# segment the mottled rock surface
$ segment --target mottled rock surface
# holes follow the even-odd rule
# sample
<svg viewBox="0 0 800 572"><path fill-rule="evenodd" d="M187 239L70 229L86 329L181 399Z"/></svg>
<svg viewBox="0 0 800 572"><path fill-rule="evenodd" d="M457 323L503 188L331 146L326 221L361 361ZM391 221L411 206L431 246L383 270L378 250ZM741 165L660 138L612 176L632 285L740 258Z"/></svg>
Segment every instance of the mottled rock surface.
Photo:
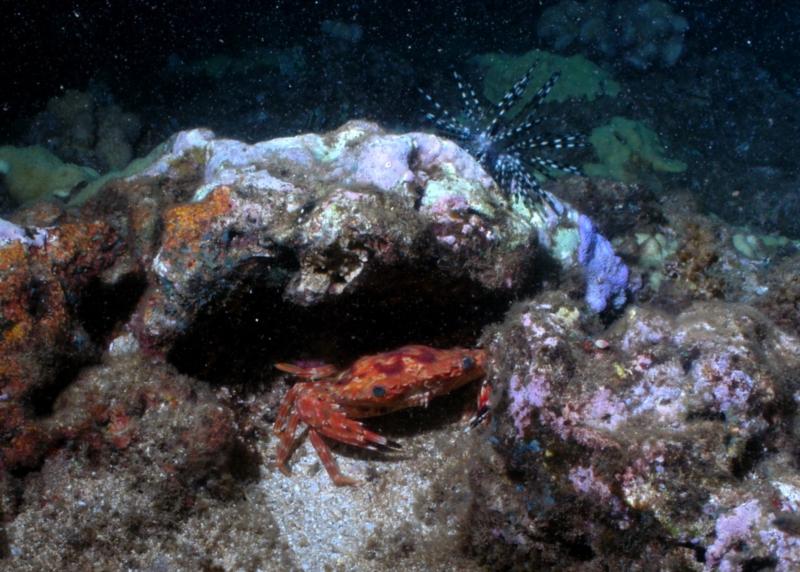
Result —
<svg viewBox="0 0 800 572"><path fill-rule="evenodd" d="M249 145L233 140L214 139L211 132L200 130L180 133L168 146L168 152L137 179L153 176L167 181L184 175L186 162L203 169L191 202L178 204L163 213L164 233L152 266L156 285L142 305L140 339L150 346L168 349L176 335L183 333L194 319L202 301L218 296L221 290L238 289L251 280L280 289L284 298L302 306L320 305L356 292L385 287L387 275L394 275L394 288L412 288L420 280L404 267L436 277L441 288L467 284L485 292L517 292L524 289L539 251L566 267L587 267L587 301L596 312L625 302L628 273L588 220L566 205L560 218L543 205L541 212L508 203L494 183L468 154L448 141L423 133L391 135L366 122L351 122L324 137L312 134Z"/></svg>
<svg viewBox="0 0 800 572"><path fill-rule="evenodd" d="M788 310L795 301L790 263L795 243L750 234L701 215L683 195L666 204L644 188L568 177L548 186L564 209L510 203L471 157L448 141L424 133L390 134L367 122L350 122L338 130L247 145L200 129L179 133L161 147L141 174L108 183L96 196L78 195L69 209L42 203L17 212L0 226L0 565L11 570L88 568L162 570L501 570L697 569L769 567L789 571L797 566L799 342ZM424 407L366 420L369 427L402 444L401 452L382 454L333 446L343 473L362 482L355 488L334 487L311 445L303 440L291 459L292 476L276 471L272 424L292 379L272 367L277 361L321 360L344 367L358 357L411 343L444 347L481 345L488 353L493 412L486 425L465 433L478 388L467 388Z"/></svg>
<svg viewBox="0 0 800 572"><path fill-rule="evenodd" d="M785 454L796 449L792 444L800 365L800 340L775 329L767 318L752 308L736 304L696 303L676 315L652 309L632 307L601 337L591 337L576 320L578 313L566 299L552 295L518 306L487 340L494 361L495 413L492 431L509 469L521 485L513 499L515 519L492 532L506 544L511 559L533 549L548 565L601 558L614 569L643 566L643 552L672 568L688 569L713 568L725 561L731 570L760 560L773 561L777 570L793 570L800 561L800 549L793 532L774 524L794 512L800 479ZM489 561L493 568L503 568L510 560Z"/></svg>
<svg viewBox="0 0 800 572"><path fill-rule="evenodd" d="M16 468L36 466L47 446L48 440L36 418L42 409L47 409L50 391L62 385L64 376L72 375L76 368L97 358L99 351L81 321L80 308L81 291L102 271L113 264L120 251L118 238L112 227L101 221L84 222L67 219L54 228L22 227L3 220L0 227L0 387L0 472Z"/></svg>

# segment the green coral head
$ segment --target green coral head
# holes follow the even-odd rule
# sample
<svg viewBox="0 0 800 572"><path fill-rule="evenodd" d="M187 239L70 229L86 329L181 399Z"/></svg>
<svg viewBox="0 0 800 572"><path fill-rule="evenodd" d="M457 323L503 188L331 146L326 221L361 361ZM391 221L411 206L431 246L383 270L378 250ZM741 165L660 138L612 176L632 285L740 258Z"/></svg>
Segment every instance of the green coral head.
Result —
<svg viewBox="0 0 800 572"><path fill-rule="evenodd" d="M643 123L624 117L616 116L608 124L594 129L588 139L599 159L599 163L589 163L583 166L584 172L591 177L609 178L625 182L634 182L638 179L637 174L643 170L667 173L683 173L687 167L686 163L666 156L666 151L657 134Z"/></svg>
<svg viewBox="0 0 800 572"><path fill-rule="evenodd" d="M493 53L476 56L474 60L484 76L483 89L484 96L490 101L497 103L511 84L521 78L532 64L536 64L531 76L531 85L543 85L554 72L561 72L561 78L544 101L562 102L573 99L584 99L590 102L601 96L617 97L621 87L610 74L581 55L566 57L539 50L533 50L523 55L512 55ZM517 107L523 106L535 95L531 92L523 97Z"/></svg>

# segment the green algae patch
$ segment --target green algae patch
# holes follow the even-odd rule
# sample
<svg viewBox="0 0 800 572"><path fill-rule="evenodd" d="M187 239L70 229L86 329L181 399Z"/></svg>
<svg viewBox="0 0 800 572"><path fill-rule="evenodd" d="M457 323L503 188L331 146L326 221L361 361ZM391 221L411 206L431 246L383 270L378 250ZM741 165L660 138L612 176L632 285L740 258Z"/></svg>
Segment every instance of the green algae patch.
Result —
<svg viewBox="0 0 800 572"><path fill-rule="evenodd" d="M635 233L635 239L639 250L638 265L649 271L648 277L648 281L651 287L654 291L658 290L664 278L664 264L667 258L677 252L679 244L676 240L661 233L656 232L652 234L648 233Z"/></svg>
<svg viewBox="0 0 800 572"><path fill-rule="evenodd" d="M67 201L70 206L77 206L83 204L92 197L110 181L129 177L137 174L143 171L153 164L164 153L165 145L163 144L156 146L147 156L135 159L123 169L110 172L93 180Z"/></svg>
<svg viewBox="0 0 800 572"><path fill-rule="evenodd" d="M630 183L637 181L637 173L644 171L651 171L669 173L680 173L686 171L687 163L667 157L666 152L656 133L642 123L624 117L616 116L606 125L595 128L588 139L599 159L599 163L588 163L583 166L584 172L591 177L608 178Z"/></svg>
<svg viewBox="0 0 800 572"><path fill-rule="evenodd" d="M514 55L493 53L476 56L474 60L483 75L483 94L491 102L499 102L510 87L524 75L531 65L535 64L528 89L522 98L522 102L514 107L518 109L533 98L537 90L556 72L561 72L560 78L545 101L561 102L578 98L592 101L601 96L616 97L620 90L620 85L604 70L581 55L565 57L539 50L533 50L521 55Z"/></svg>
<svg viewBox="0 0 800 572"><path fill-rule="evenodd" d="M552 253L556 260L562 261L568 261L578 250L580 242L580 236L578 230L574 228L559 228L555 234L553 244Z"/></svg>
<svg viewBox="0 0 800 572"><path fill-rule="evenodd" d="M653 270L661 270L666 259L677 251L678 247L677 241L657 232L653 234L645 233L636 233L635 236L636 243L640 250L638 263L642 267Z"/></svg>
<svg viewBox="0 0 800 572"><path fill-rule="evenodd" d="M776 253L780 249L788 247L795 248L800 248L800 240L793 240L783 236L777 235L756 234L749 232L744 228L732 235L731 242L734 248L740 255L748 259L755 260L762 260L768 258Z"/></svg>
<svg viewBox="0 0 800 572"><path fill-rule="evenodd" d="M0 171L5 177L6 184L12 197L19 203L24 204L38 200L59 199L71 205L80 205L93 196L109 181L135 175L150 166L163 153L164 145L159 145L146 156L136 159L123 169L102 175L93 169L63 161L44 147L38 146L21 147L5 146L0 147Z"/></svg>
<svg viewBox="0 0 800 572"><path fill-rule="evenodd" d="M0 150L0 160L4 165L5 180L11 196L19 203L25 203L45 198L67 196L76 186L86 184L97 179L100 175L95 170L70 163L64 162L44 147L38 146L21 147L3 146Z"/></svg>

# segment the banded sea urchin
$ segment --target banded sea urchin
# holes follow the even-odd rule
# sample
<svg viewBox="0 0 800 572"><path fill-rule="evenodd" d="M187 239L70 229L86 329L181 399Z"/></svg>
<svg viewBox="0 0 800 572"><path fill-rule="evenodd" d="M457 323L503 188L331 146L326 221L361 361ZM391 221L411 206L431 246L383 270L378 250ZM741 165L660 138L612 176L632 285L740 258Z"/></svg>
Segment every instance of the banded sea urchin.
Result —
<svg viewBox="0 0 800 572"><path fill-rule="evenodd" d="M464 104L464 115L457 118L423 90L418 90L434 108L435 112L427 113L426 117L443 134L452 138L475 157L496 181L502 190L511 198L518 198L529 204L544 200L558 211L557 204L541 186L537 176L550 179L555 172L581 174L579 167L558 162L540 154L550 149L557 150L572 149L583 146L585 139L580 135L552 137L535 132L545 119L538 110L560 77L560 72L553 73L528 102L514 115L508 114L523 97L530 83L534 64L504 95L498 103L488 107L481 104L473 88L457 72L453 72Z"/></svg>

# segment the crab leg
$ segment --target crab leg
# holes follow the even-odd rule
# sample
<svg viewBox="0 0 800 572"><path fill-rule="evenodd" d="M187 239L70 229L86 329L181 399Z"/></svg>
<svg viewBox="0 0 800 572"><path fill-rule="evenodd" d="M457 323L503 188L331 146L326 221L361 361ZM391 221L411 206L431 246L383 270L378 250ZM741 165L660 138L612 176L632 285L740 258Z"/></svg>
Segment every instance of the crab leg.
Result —
<svg viewBox="0 0 800 572"><path fill-rule="evenodd" d="M276 466L286 475L291 474L285 464L300 442L302 435L296 438L295 435L298 426L301 420L300 415L295 406L298 394L301 388L300 384L292 387L287 393L279 409L273 428L274 434L279 437L279 442L276 453Z"/></svg>
<svg viewBox="0 0 800 572"><path fill-rule="evenodd" d="M340 413L332 413L322 423L316 424L312 423L314 429L324 436L349 445L376 451L401 448L399 444L365 428L360 422L353 420Z"/></svg>
<svg viewBox="0 0 800 572"><path fill-rule="evenodd" d="M316 451L321 461L329 476L336 486L352 486L358 484L356 480L342 475L328 445L325 442L323 438L315 429L310 429L309 434L310 440Z"/></svg>
<svg viewBox="0 0 800 572"><path fill-rule="evenodd" d="M287 420L294 407L300 385L298 384L290 388L283 400L278 411L273 428L273 432L277 435L281 435L286 430Z"/></svg>
<svg viewBox="0 0 800 572"><path fill-rule="evenodd" d="M295 438L295 434L300 421L300 416L294 411L289 418L285 428L279 432L276 432L280 441L277 448L276 455L276 465L281 472L288 476L290 472L289 468L285 464L299 444L301 440L302 436Z"/></svg>

